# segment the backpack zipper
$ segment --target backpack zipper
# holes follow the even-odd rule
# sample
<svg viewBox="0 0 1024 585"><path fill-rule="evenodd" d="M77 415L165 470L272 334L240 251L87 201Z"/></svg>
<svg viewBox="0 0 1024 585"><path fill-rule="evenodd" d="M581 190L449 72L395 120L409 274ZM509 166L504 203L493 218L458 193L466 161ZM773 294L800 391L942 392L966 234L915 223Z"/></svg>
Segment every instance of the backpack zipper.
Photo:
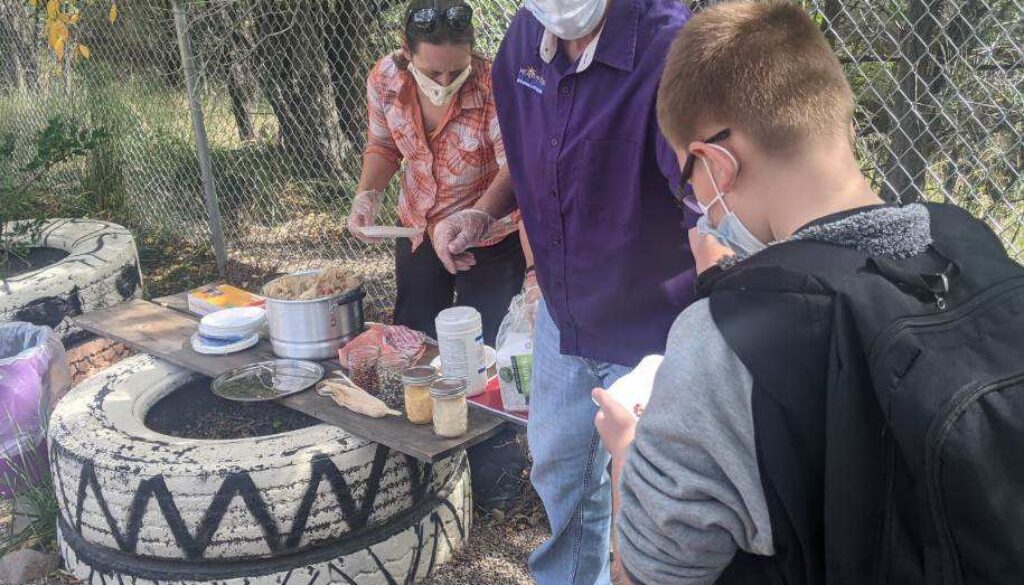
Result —
<svg viewBox="0 0 1024 585"><path fill-rule="evenodd" d="M1024 281L1024 277L1016 277L1002 283L971 299L966 303L953 309L939 313L906 317L896 320L884 329L877 335L869 356L869 363L875 363L875 356L889 349L899 335L907 329L933 326L952 322L972 313L978 306L1012 291Z"/></svg>
<svg viewBox="0 0 1024 585"><path fill-rule="evenodd" d="M971 385L963 388L954 395L943 416L936 416L926 438L926 458L927 488L933 520L941 548L946 553L947 559L953 566L954 575L960 576L959 561L946 520L946 516L940 504L942 500L939 493L940 471L937 460L944 444L954 426L969 406L985 395L1024 380L1024 371L993 381Z"/></svg>

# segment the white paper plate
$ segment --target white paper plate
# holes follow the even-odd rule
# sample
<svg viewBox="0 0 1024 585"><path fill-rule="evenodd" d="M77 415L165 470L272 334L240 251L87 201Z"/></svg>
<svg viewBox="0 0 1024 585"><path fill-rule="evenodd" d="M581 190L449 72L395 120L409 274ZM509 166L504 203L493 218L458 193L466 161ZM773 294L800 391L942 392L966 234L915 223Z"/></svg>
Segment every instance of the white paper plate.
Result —
<svg viewBox="0 0 1024 585"><path fill-rule="evenodd" d="M191 338L192 348L198 353L206 355L226 355L238 352L254 346L259 343L260 339L259 334L254 334L240 341L230 342L226 342L206 337L197 332Z"/></svg>
<svg viewBox="0 0 1024 585"><path fill-rule="evenodd" d="M486 368L489 369L495 366L496 362L496 353L495 349L489 346L485 346L485 358ZM429 364L440 371L441 369L441 359L439 355L432 360L433 361Z"/></svg>
<svg viewBox="0 0 1024 585"><path fill-rule="evenodd" d="M374 238L413 238L423 234L423 228L392 226L368 226L359 229L364 236Z"/></svg>
<svg viewBox="0 0 1024 585"><path fill-rule="evenodd" d="M206 336L222 339L237 338L248 338L262 326L266 319L266 310L261 307L240 307L221 310L207 315L201 319L199 328L201 333Z"/></svg>
<svg viewBox="0 0 1024 585"><path fill-rule="evenodd" d="M644 358L635 369L612 384L607 390L612 397L635 416L636 408L642 409L646 407L650 399L656 374L665 356L653 355Z"/></svg>

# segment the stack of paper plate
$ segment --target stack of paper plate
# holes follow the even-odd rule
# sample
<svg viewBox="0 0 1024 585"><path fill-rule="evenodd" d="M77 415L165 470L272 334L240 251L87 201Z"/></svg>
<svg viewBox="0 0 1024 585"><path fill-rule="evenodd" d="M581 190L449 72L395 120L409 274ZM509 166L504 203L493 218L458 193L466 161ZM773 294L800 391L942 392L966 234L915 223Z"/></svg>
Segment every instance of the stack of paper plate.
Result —
<svg viewBox="0 0 1024 585"><path fill-rule="evenodd" d="M196 332L191 338L191 343L194 350L198 353L209 355L226 355L247 349L259 343L260 337L258 333L245 338L235 341L227 341L206 337Z"/></svg>
<svg viewBox="0 0 1024 585"><path fill-rule="evenodd" d="M260 337L260 330L266 322L266 313L262 307L242 307L217 311L202 318L199 325L199 332L192 337L193 349L200 353L215 355L223 355L243 350L258 344Z"/></svg>

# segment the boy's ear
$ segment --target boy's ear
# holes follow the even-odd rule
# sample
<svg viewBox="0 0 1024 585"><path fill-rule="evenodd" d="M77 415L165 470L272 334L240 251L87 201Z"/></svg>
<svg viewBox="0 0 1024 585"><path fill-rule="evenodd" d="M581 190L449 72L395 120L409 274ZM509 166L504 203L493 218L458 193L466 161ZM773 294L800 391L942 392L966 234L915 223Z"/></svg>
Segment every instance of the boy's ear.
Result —
<svg viewBox="0 0 1024 585"><path fill-rule="evenodd" d="M715 182L722 193L728 193L732 191L739 171L733 159L719 149L702 142L694 142L690 144L689 150L699 159L695 163L694 173L705 172L703 160L707 162L714 177Z"/></svg>

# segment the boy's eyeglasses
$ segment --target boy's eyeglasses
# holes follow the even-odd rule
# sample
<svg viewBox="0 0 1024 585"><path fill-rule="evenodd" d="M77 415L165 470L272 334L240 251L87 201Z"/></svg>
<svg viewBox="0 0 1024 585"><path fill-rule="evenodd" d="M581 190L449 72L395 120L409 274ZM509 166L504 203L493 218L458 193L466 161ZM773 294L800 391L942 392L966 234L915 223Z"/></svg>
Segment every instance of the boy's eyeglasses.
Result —
<svg viewBox="0 0 1024 585"><path fill-rule="evenodd" d="M450 7L443 11L435 7L429 7L413 10L409 15L408 22L420 32L431 33L442 23L453 31L461 32L469 28L472 24L473 11L470 6L461 5Z"/></svg>
<svg viewBox="0 0 1024 585"><path fill-rule="evenodd" d="M696 160L696 156L691 153L689 153L684 163L681 176L681 184L686 185L691 179ZM728 139L731 135L731 129L725 128L702 142L710 144L720 142Z"/></svg>
<svg viewBox="0 0 1024 585"><path fill-rule="evenodd" d="M697 200L693 193L692 187L688 185L693 173L696 158L692 153L687 156L682 169L680 185L676 192L676 196L679 202L698 215L703 215L705 211ZM731 129L725 128L704 141L706 143L713 143L720 142L727 139L731 136Z"/></svg>

